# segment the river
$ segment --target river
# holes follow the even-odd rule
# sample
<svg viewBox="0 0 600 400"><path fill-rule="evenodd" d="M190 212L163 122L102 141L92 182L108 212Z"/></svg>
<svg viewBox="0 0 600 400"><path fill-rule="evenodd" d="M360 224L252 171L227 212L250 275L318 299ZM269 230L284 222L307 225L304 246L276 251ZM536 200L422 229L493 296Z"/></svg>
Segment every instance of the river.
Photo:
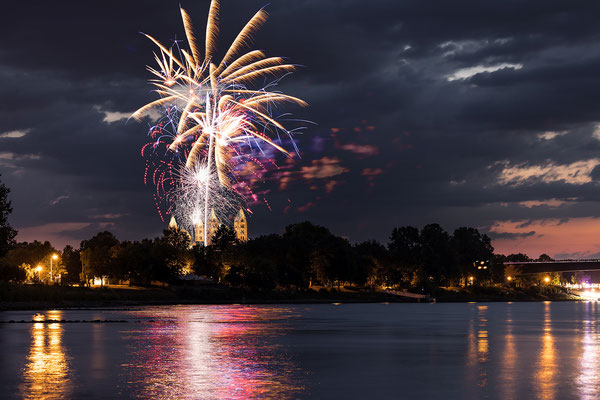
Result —
<svg viewBox="0 0 600 400"><path fill-rule="evenodd" d="M0 311L0 378L1 398L105 398L210 399L285 398L512 399L600 399L600 307L598 302L533 302L524 303L364 304L260 305L194 305L92 310Z"/></svg>

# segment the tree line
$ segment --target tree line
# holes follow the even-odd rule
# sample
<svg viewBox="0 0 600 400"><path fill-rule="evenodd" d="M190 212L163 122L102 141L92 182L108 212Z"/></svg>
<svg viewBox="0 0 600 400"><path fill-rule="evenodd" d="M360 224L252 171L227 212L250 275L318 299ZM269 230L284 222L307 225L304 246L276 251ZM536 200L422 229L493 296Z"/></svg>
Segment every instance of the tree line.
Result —
<svg viewBox="0 0 600 400"><path fill-rule="evenodd" d="M504 261L520 255L503 256L494 254L490 238L474 228L460 227L450 234L437 224L429 224L420 229L408 225L393 229L386 244L374 240L353 244L346 239L333 234L326 228L307 221L287 226L282 234L265 235L243 242L238 241L232 229L223 225L215 232L211 246L193 245L185 230L166 229L160 237L138 241L120 241L110 232L104 231L81 243L78 249L68 245L60 252L48 242L14 243L0 260L1 279L22 282L59 282L63 284L86 282L95 277L107 277L110 282L127 281L132 284L147 285L157 282L180 283L185 276L195 275L226 285L266 290L281 288L337 287L344 285L367 287L394 287L427 291L439 286L456 286L476 282L480 284L504 281ZM58 256L53 265L53 276L48 275L52 254Z"/></svg>

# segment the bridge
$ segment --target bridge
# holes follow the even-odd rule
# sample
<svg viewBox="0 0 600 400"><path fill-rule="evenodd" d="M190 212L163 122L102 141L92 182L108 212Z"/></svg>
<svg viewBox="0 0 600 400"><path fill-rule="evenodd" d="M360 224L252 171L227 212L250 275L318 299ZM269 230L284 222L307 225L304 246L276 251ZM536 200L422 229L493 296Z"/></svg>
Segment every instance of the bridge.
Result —
<svg viewBox="0 0 600 400"><path fill-rule="evenodd" d="M523 275L540 273L561 272L592 271L600 271L600 259L569 259L565 260L543 261L511 262L504 262L504 266L513 266L520 271L519 275Z"/></svg>

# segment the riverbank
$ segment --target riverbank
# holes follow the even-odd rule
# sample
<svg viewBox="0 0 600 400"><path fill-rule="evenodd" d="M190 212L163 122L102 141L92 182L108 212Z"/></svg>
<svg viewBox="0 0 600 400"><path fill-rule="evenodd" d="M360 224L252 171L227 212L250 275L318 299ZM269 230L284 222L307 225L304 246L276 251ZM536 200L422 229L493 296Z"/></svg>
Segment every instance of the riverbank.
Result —
<svg viewBox="0 0 600 400"><path fill-rule="evenodd" d="M0 310L40 309L59 308L86 308L155 305L196 304L264 304L299 303L324 303L417 302L418 300L381 291L324 289L312 290L260 292L214 285L210 286L130 287L125 286L84 288L64 286L23 285L0 283ZM580 300L580 298L560 287L542 287L536 286L528 288L490 287L475 287L437 289L433 297L438 302L503 301L548 301Z"/></svg>
<svg viewBox="0 0 600 400"><path fill-rule="evenodd" d="M154 305L199 304L266 304L289 303L320 303L343 302L347 303L390 302L416 302L416 300L379 291L315 290L263 292L232 288L224 286L205 286L137 287L103 287L85 288L64 286L22 285L0 283L0 310L64 308L85 308Z"/></svg>
<svg viewBox="0 0 600 400"><path fill-rule="evenodd" d="M437 289L434 296L438 302L469 302L473 301L482 302L530 301L577 301L582 300L582 298L563 287L555 286L537 286L523 287L491 286L470 286L466 288L441 288Z"/></svg>

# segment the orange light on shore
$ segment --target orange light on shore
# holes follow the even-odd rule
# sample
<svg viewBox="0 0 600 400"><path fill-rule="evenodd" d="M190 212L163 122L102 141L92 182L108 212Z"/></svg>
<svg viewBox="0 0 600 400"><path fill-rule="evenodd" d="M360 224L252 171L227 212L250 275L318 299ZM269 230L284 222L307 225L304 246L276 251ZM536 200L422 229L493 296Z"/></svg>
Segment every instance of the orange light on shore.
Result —
<svg viewBox="0 0 600 400"><path fill-rule="evenodd" d="M550 277L546 276L544 279L545 282L548 283L550 282Z"/></svg>
<svg viewBox="0 0 600 400"><path fill-rule="evenodd" d="M507 278L508 281L511 281L512 279L511 275L510 277L509 275Z"/></svg>

